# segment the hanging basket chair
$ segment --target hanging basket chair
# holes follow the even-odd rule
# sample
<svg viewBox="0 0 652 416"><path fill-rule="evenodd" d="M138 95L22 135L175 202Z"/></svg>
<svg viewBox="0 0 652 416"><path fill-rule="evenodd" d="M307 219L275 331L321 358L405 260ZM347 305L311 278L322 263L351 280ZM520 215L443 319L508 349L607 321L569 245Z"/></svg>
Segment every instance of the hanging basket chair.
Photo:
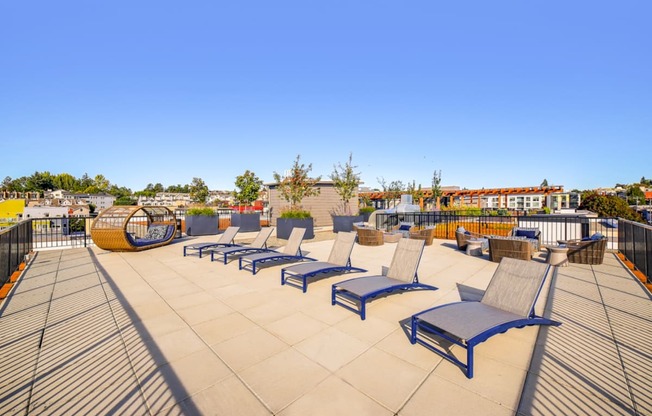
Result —
<svg viewBox="0 0 652 416"><path fill-rule="evenodd" d="M165 206L112 206L101 213L96 217L91 226L91 236L96 246L109 251L140 251L162 246L170 243L175 236L176 226L176 218L173 212Z"/></svg>

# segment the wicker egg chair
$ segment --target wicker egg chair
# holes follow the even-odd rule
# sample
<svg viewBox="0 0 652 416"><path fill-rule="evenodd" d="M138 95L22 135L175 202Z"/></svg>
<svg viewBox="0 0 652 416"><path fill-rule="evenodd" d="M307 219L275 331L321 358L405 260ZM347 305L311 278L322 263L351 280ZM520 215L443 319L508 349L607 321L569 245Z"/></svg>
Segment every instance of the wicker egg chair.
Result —
<svg viewBox="0 0 652 416"><path fill-rule="evenodd" d="M91 224L91 236L96 246L109 251L140 251L166 245L175 237L176 225L176 218L173 212L165 206L113 206L101 212Z"/></svg>

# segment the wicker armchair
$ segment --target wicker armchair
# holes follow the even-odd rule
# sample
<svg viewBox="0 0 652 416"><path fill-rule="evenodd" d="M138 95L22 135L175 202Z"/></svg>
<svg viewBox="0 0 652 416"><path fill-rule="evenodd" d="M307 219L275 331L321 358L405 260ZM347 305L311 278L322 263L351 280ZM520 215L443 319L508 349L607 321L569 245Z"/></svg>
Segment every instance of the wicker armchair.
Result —
<svg viewBox="0 0 652 416"><path fill-rule="evenodd" d="M357 228L357 234L358 244L368 246L376 246L384 244L384 235L383 231L372 228Z"/></svg>
<svg viewBox="0 0 652 416"><path fill-rule="evenodd" d="M483 235L476 233L464 230L465 231L456 230L455 234L456 236L457 245L459 250L465 250L467 245L467 241L471 239L483 239L484 237Z"/></svg>
<svg viewBox="0 0 652 416"><path fill-rule="evenodd" d="M433 228L428 228L420 230L414 231L410 231L409 238L416 239L425 240L425 245L427 246L432 245L435 234L435 227L431 227Z"/></svg>
<svg viewBox="0 0 652 416"><path fill-rule="evenodd" d="M508 236L515 237L521 237L529 239L533 243L534 247L533 247L535 252L540 250L541 244L541 231L537 228L513 227Z"/></svg>
<svg viewBox="0 0 652 416"><path fill-rule="evenodd" d="M606 247L607 238L602 238L597 240L587 240L583 241L579 240L569 241L565 243L569 249L567 254L569 263L588 264L593 265L602 264Z"/></svg>
<svg viewBox="0 0 652 416"><path fill-rule="evenodd" d="M526 239L521 238L499 237L491 237L489 240L489 254L491 262L500 262L503 257L515 258L528 261L532 259L534 252L534 244Z"/></svg>

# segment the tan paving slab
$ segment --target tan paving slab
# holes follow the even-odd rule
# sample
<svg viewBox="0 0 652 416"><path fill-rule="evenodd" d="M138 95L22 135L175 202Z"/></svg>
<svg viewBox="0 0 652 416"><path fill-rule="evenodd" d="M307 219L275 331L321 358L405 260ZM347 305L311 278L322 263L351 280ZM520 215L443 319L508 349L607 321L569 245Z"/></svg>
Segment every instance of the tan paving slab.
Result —
<svg viewBox="0 0 652 416"><path fill-rule="evenodd" d="M175 410L184 415L191 414L247 416L261 416L270 415L271 413L249 389L235 376L230 376L206 389L199 392L182 402Z"/></svg>
<svg viewBox="0 0 652 416"><path fill-rule="evenodd" d="M217 344L245 333L258 326L240 313L232 313L192 326L193 330L203 339L206 344L211 345Z"/></svg>
<svg viewBox="0 0 652 416"><path fill-rule="evenodd" d="M236 371L241 371L289 347L288 345L269 332L259 327L255 327L250 330L227 340L212 346L213 349L224 362Z"/></svg>
<svg viewBox="0 0 652 416"><path fill-rule="evenodd" d="M370 347L370 344L362 341L335 328L331 327L295 345L295 348L314 361L317 362L331 371L335 371L350 362L361 354Z"/></svg>
<svg viewBox="0 0 652 416"><path fill-rule="evenodd" d="M374 416L393 415L394 413L350 385L341 379L335 376L331 376L321 383L314 389L307 393L299 399L278 413L279 416L302 416L306 415L317 416L346 415Z"/></svg>
<svg viewBox="0 0 652 416"><path fill-rule="evenodd" d="M210 348L205 348L184 356L173 361L167 365L160 367L158 371L163 373L170 372L178 382L178 387L168 382L167 386L173 390L177 388L184 390L175 395L180 398L182 394L186 393L190 396L210 387L222 380L234 374L219 357Z"/></svg>
<svg viewBox="0 0 652 416"><path fill-rule="evenodd" d="M177 308L176 310L179 316L189 325L195 325L227 315L233 312L232 308L220 301L216 300L210 303L202 303L182 308Z"/></svg>
<svg viewBox="0 0 652 416"><path fill-rule="evenodd" d="M299 352L291 348L282 351L248 368L240 373L241 378L249 385L273 412L278 412L314 388L319 383L329 376L330 372L323 367L309 359Z"/></svg>
<svg viewBox="0 0 652 416"><path fill-rule="evenodd" d="M294 345L328 328L328 325L301 312L295 312L295 313L270 323L265 327L270 331L289 345Z"/></svg>
<svg viewBox="0 0 652 416"><path fill-rule="evenodd" d="M479 395L475 392L453 382L432 374L415 393L406 404L397 414L401 416L417 416L433 414L450 415L471 415L475 414L484 415L508 416L514 414L513 410L483 395Z"/></svg>
<svg viewBox="0 0 652 416"><path fill-rule="evenodd" d="M357 389L369 396L386 407L396 412L405 402L407 397L411 395L428 375L426 371L381 350L376 348L371 348L336 372L337 375Z"/></svg>

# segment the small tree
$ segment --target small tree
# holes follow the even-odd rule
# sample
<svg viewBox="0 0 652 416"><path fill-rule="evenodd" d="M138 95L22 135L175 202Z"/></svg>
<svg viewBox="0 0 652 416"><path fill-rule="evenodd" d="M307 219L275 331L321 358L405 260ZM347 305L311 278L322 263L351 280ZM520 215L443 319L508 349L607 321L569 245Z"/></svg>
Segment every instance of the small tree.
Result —
<svg viewBox="0 0 652 416"><path fill-rule="evenodd" d="M441 170L435 170L433 174L432 185L432 190L433 198L436 204L436 210L440 210L441 206L440 205L440 199L442 195L441 185Z"/></svg>
<svg viewBox="0 0 652 416"><path fill-rule="evenodd" d="M302 208L301 203L305 197L315 196L320 194L320 189L313 187L321 180L321 176L312 179L308 176L312 168L312 163L307 166L300 163L300 155L297 155L292 168L287 176L282 176L276 172L273 173L274 180L278 183L278 190L282 198L291 205L281 213L281 217L310 218L310 213Z"/></svg>
<svg viewBox="0 0 652 416"><path fill-rule="evenodd" d="M237 189L232 192L232 194L237 202L241 205L250 205L258 198L260 189L263 183L262 180L257 177L253 171L246 170L244 174L236 177L235 185Z"/></svg>
<svg viewBox="0 0 652 416"><path fill-rule="evenodd" d="M203 204L205 203L208 197L209 191L208 187L201 178L194 177L192 181L190 188L190 195L192 199L197 201Z"/></svg>
<svg viewBox="0 0 652 416"><path fill-rule="evenodd" d="M356 166L352 166L352 153L350 153L347 163L343 166L339 162L336 167L335 164L333 172L329 176L332 181L336 192L340 197L340 204L332 212L333 215L352 215L349 202L353 197L360 183L360 174L355 172Z"/></svg>

